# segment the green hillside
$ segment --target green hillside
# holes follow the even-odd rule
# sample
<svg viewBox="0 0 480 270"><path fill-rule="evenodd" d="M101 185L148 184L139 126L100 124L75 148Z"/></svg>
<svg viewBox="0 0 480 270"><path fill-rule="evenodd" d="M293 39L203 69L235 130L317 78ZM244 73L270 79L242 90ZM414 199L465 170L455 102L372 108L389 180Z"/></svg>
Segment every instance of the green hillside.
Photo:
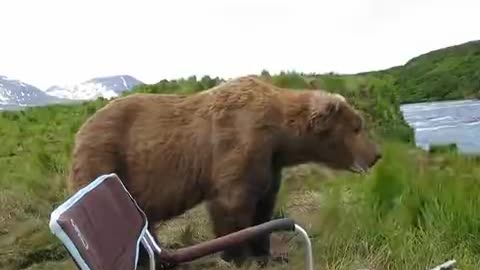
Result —
<svg viewBox="0 0 480 270"><path fill-rule="evenodd" d="M371 174L363 176L334 172L315 166L303 166L285 171L286 180L279 199L278 212L295 218L309 230L313 237L315 259L318 269L424 269L452 258L460 262L460 269L479 269L480 237L480 183L480 161L472 157L463 157L453 153L428 154L413 148L412 131L403 120L399 108L400 102L454 98L468 98L478 93L479 42L466 44L432 52L413 59L405 65L388 70L354 75L284 73L271 75L266 71L261 73L262 77L280 86L295 88L322 88L343 94L364 113L372 132L383 144L384 158ZM49 215L53 208L65 199L64 180L67 173L74 134L84 120L108 101L100 100L77 105L58 105L15 112L1 112L0 117L0 263L0 269L74 269L64 249L48 229ZM173 222L176 226L165 226L160 237L186 244L211 237L206 226L197 226L208 221L199 209ZM134 92L171 93L191 93L204 90L220 83L223 79L207 77L172 80L163 80L156 84L138 86ZM293 256L291 269L303 269L303 249L290 247ZM437 82L449 77L449 88Z"/></svg>
<svg viewBox="0 0 480 270"><path fill-rule="evenodd" d="M392 75L395 79L394 86L397 90L400 98L402 102L436 101L469 98L480 98L480 41L472 41L470 42L433 51L419 56L412 59L402 66L387 70L386 73Z"/></svg>

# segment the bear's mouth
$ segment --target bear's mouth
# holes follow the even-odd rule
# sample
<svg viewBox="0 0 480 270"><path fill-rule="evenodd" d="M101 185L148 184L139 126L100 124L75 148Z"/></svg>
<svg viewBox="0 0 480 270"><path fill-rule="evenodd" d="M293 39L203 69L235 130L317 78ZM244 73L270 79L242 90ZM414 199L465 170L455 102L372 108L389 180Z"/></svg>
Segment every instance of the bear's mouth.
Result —
<svg viewBox="0 0 480 270"><path fill-rule="evenodd" d="M367 166L363 166L361 163L355 162L354 164L349 167L349 169L350 171L355 173L362 174L368 172L369 168Z"/></svg>

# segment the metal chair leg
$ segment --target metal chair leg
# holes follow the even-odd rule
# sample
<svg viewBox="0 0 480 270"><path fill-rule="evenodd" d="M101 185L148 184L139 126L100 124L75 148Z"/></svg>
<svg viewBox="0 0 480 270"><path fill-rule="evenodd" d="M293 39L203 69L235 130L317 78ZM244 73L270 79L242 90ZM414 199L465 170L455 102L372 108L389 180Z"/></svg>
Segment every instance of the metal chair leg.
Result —
<svg viewBox="0 0 480 270"><path fill-rule="evenodd" d="M148 229L145 233L146 239L150 245L154 252L157 252L155 253L159 254L163 251L162 250L158 245L154 238L149 230Z"/></svg>
<svg viewBox="0 0 480 270"><path fill-rule="evenodd" d="M142 243L145 248L146 249L149 256L149 269L151 270L155 270L155 255L153 250L150 244L145 235L144 235L141 240Z"/></svg>
<svg viewBox="0 0 480 270"><path fill-rule="evenodd" d="M300 232L300 234L301 234L305 244L306 254L305 259L306 269L309 270L313 270L313 262L312 247L310 239L307 233L302 227L297 224L295 224L295 231Z"/></svg>

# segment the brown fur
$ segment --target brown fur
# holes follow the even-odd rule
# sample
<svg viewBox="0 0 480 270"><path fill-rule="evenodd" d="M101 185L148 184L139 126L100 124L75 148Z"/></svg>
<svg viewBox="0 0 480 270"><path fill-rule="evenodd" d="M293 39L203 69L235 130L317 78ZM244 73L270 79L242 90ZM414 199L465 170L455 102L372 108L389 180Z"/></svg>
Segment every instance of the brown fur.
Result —
<svg viewBox="0 0 480 270"><path fill-rule="evenodd" d="M319 162L336 169L363 171L374 165L379 157L379 148L364 135L362 118L342 97L317 90L293 90L278 88L253 76L246 76L229 81L212 89L189 96L150 94L135 94L112 101L93 115L81 128L76 136L71 174L68 183L69 191L74 192L102 174L117 173L133 196L146 213L151 224L175 217L203 201L207 201L213 223L215 235L221 236L246 227L268 221L271 217L276 195L280 185L280 173L282 168L308 162ZM252 241L251 245L228 250L224 257L238 259L245 255L268 255L269 245L268 236Z"/></svg>

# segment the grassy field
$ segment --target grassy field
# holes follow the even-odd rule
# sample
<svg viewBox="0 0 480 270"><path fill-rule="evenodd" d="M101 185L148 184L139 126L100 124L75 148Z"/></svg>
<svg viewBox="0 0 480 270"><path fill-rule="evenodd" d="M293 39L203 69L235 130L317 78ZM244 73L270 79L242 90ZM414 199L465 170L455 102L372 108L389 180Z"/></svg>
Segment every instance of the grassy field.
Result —
<svg viewBox="0 0 480 270"><path fill-rule="evenodd" d="M288 73L272 76L263 71L262 76L278 85L296 88L320 87L343 94L365 114L373 134L383 142L384 158L372 172L363 176L330 171L318 166L307 165L287 170L276 210L296 219L307 228L312 237L316 269L426 269L452 258L458 259L460 269L480 269L480 182L480 162L477 158L461 156L453 152L426 153L413 147L411 130L402 119L398 106L402 101L415 99L397 89L400 76L397 68L389 73L382 72L347 76ZM64 180L67 173L74 133L85 119L106 103L103 99L79 105L58 105L15 112L1 112L0 120L0 269L30 269L75 269L64 249L48 229L49 213L66 198ZM183 216L162 225L158 230L161 240L185 245L211 238L210 228L208 222L202 204ZM175 92L190 93L203 90L219 83L221 79L206 77L199 79L191 78L172 81L161 81L157 84L136 87L135 92ZM275 266L271 269L303 269L303 248L294 240L289 240L291 263L285 266ZM205 265L193 269L225 269L226 265L221 264L210 266ZM473 90L469 90L463 97L469 97Z"/></svg>

